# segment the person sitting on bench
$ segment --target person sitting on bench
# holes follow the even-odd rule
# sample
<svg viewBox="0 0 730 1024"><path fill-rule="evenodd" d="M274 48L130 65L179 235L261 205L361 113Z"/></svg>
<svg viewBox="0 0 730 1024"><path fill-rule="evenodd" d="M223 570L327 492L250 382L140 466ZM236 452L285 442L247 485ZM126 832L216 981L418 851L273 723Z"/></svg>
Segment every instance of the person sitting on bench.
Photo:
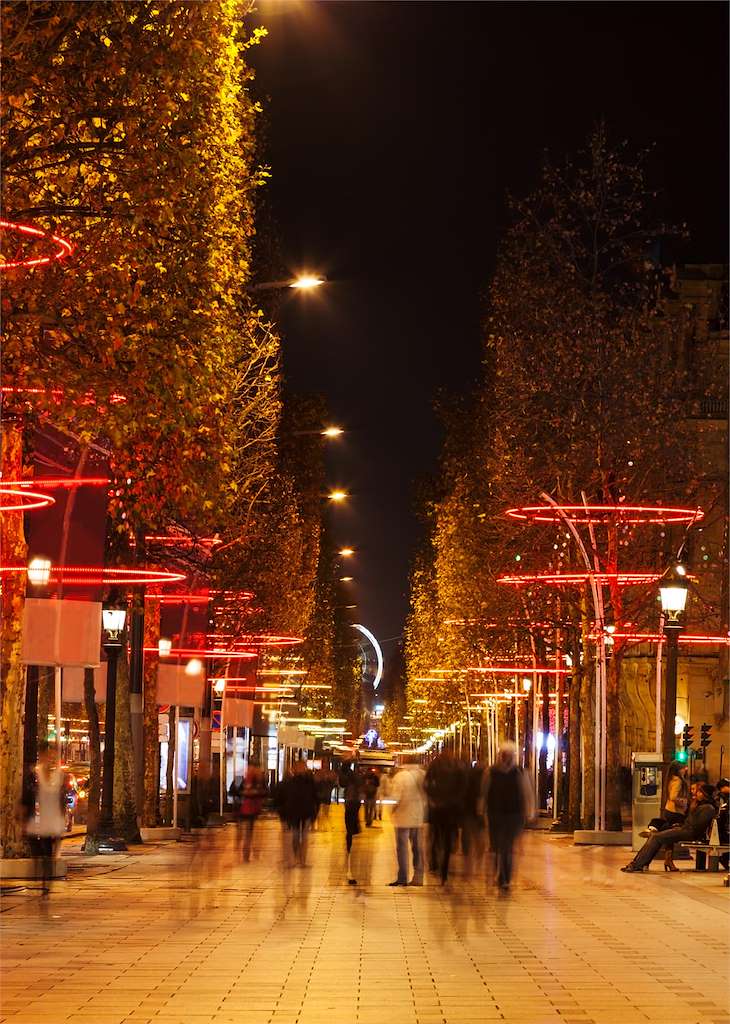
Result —
<svg viewBox="0 0 730 1024"><path fill-rule="evenodd" d="M730 826L729 813L730 791L730 779L724 778L717 783L717 792L719 800L718 827L718 833L720 845L727 847L730 843ZM726 871L728 870L730 859L730 854L727 850L720 855L720 862Z"/></svg>
<svg viewBox="0 0 730 1024"><path fill-rule="evenodd" d="M716 815L716 807L713 799L714 787L706 783L698 783L686 820L681 825L653 834L645 843L630 863L621 869L624 872L641 872L648 866L659 851L664 848L680 842L700 841L705 839L710 826ZM669 869L665 863L665 871Z"/></svg>

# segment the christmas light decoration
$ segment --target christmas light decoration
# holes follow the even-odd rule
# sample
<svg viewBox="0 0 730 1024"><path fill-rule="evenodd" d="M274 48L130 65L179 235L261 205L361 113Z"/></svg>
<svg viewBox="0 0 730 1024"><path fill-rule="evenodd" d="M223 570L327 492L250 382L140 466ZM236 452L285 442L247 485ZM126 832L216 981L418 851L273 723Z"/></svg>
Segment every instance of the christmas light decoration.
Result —
<svg viewBox="0 0 730 1024"><path fill-rule="evenodd" d="M49 264L54 261L61 260L72 253L73 247L70 242L61 237L32 225L4 220L0 220L0 230L8 233L35 240L41 239L47 242L54 243L57 248L51 254L42 256L29 256L23 259L0 262L0 271L5 271L13 269L26 269Z"/></svg>
<svg viewBox="0 0 730 1024"><path fill-rule="evenodd" d="M511 518L536 522L556 522L567 518L576 523L605 523L617 518L625 523L642 524L692 523L704 519L704 512L699 508L670 507L657 505L653 506L625 505L550 505L524 506L508 509L504 514Z"/></svg>

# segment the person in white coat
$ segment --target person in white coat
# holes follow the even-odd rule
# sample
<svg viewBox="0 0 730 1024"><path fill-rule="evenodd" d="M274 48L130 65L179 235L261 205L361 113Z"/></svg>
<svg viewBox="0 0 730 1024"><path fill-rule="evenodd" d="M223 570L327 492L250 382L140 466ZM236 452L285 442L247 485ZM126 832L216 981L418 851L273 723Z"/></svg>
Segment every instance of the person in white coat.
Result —
<svg viewBox="0 0 730 1024"><path fill-rule="evenodd" d="M46 898L49 894L54 868L54 861L60 837L65 832L65 798L63 788L63 775L53 767L53 760L49 750L45 749L41 753L33 776L30 781L30 793L26 800L27 817L26 830L36 862L36 873L40 875L42 882L42 895Z"/></svg>
<svg viewBox="0 0 730 1024"><path fill-rule="evenodd" d="M426 807L426 798L424 786L425 775L422 768L406 755L404 765L396 774L392 782L390 798L394 801L391 816L396 834L396 848L398 867L398 877L390 886L423 886L424 858L422 836ZM412 853L413 873L409 883L409 844Z"/></svg>

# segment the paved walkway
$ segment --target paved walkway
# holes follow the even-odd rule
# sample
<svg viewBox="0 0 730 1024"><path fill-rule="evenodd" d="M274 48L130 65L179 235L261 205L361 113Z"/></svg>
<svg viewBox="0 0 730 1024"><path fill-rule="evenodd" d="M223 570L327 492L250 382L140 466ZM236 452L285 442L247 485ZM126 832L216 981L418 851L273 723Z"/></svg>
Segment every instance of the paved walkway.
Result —
<svg viewBox="0 0 730 1024"><path fill-rule="evenodd" d="M663 1020L672 1024L730 1024L728 1001L729 890L722 888L721 875L665 874L656 864L649 875L624 876L616 869L628 859L625 851L573 847L567 839L532 832L525 839L517 881L510 897L499 897L482 879L465 879L462 858L456 857L454 878L444 890L432 877L423 889L388 889L394 874L393 835L389 825L367 831L356 840L357 888L345 885L341 808L333 808L330 830L312 834L309 868L281 869L281 835L276 821L261 822L258 858L247 865L239 862L234 826L211 830L199 843L164 844L127 854L84 860L65 845L72 869L68 881L57 885L45 919L37 895L27 890L2 899L2 1021L29 1024L230 1024L465 1024L494 1021L616 1024Z"/></svg>

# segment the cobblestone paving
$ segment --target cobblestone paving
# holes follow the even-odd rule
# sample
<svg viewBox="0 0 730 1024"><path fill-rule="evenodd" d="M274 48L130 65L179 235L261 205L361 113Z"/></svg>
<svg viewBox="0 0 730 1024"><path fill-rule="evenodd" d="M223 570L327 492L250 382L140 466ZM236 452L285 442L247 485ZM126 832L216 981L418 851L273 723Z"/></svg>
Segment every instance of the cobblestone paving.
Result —
<svg viewBox="0 0 730 1024"><path fill-rule="evenodd" d="M468 879L461 857L455 857L455 874L444 889L430 876L424 889L386 887L395 876L393 834L388 824L364 832L355 842L356 888L345 885L341 808L334 807L329 825L311 836L308 867L283 870L281 833L275 820L260 822L258 856L249 864L240 863L234 825L211 830L199 841L163 844L120 855L85 860L69 848L70 879L57 884L45 916L37 893L27 888L2 900L2 1021L18 1024L197 1024L467 1024L496 1021L575 1024L629 1024L654 1020L679 1024L730 1024L728 989L729 890L722 888L721 875L664 874L656 864L650 874L625 876L617 870L628 858L625 850L573 847L567 839L533 832L525 838L518 876L511 896L498 897L481 872Z"/></svg>

